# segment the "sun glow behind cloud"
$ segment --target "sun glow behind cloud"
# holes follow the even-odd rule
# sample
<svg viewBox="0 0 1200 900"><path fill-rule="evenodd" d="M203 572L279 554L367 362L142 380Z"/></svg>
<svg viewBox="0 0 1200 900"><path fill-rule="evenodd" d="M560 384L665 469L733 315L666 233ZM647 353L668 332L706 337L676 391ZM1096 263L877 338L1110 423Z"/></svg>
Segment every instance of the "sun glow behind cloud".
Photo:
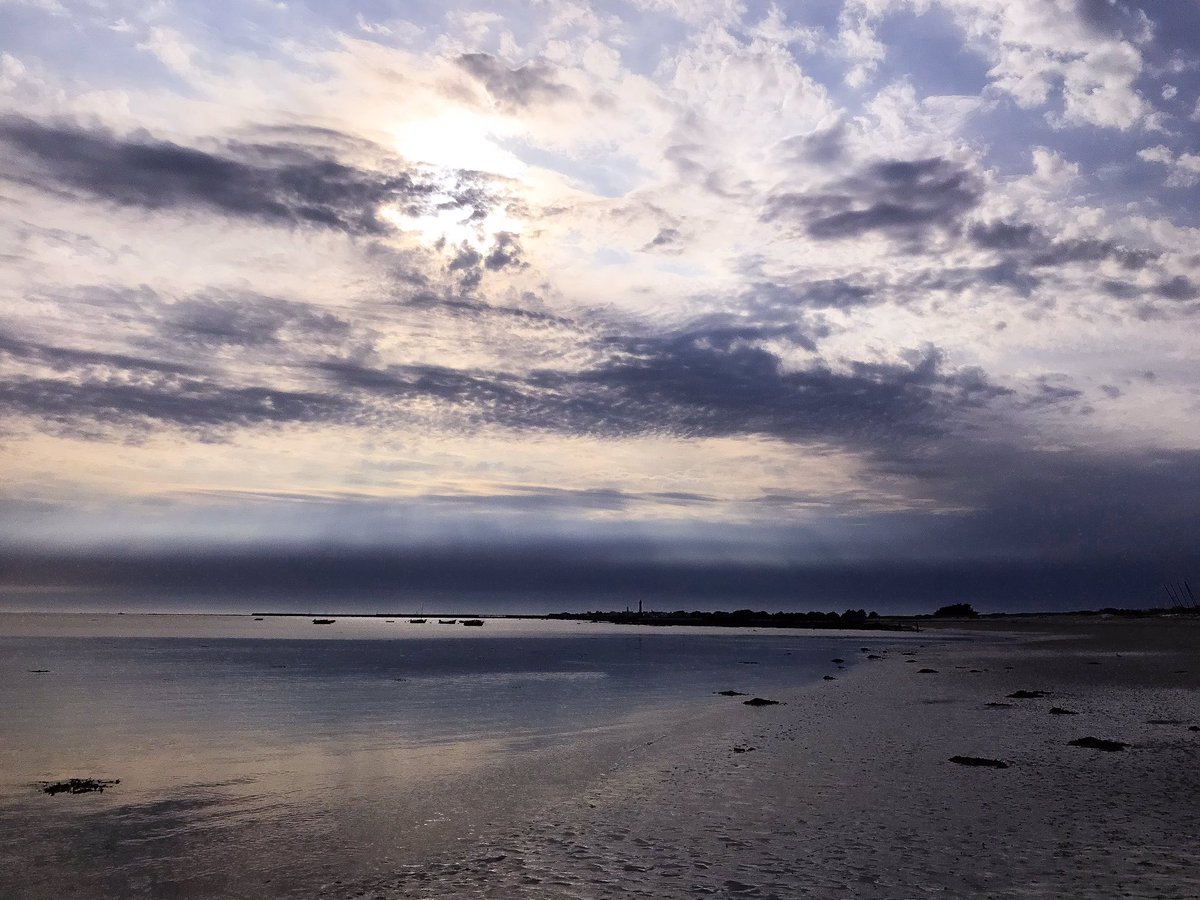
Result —
<svg viewBox="0 0 1200 900"><path fill-rule="evenodd" d="M521 135L523 128L511 118L485 115L458 107L450 107L437 115L404 123L393 129L396 150L403 156L413 162L443 169L466 169L507 177L520 177L527 167L514 155L501 147L496 141Z"/></svg>

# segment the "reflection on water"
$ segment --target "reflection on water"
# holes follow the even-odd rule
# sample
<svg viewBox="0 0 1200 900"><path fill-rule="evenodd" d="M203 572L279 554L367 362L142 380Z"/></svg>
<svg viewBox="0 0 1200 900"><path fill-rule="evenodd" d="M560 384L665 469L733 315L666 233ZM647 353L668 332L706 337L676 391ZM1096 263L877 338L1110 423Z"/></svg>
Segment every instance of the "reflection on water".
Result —
<svg viewBox="0 0 1200 900"><path fill-rule="evenodd" d="M307 896L322 884L411 862L433 846L469 845L476 828L596 775L627 751L631 736L648 719L728 687L761 692L821 676L829 659L861 639L797 633L648 629L555 622L489 622L486 629L342 619L332 626L312 626L310 620L174 616L9 616L0 623L0 896ZM121 785L102 794L47 797L32 783L74 776L121 778Z"/></svg>

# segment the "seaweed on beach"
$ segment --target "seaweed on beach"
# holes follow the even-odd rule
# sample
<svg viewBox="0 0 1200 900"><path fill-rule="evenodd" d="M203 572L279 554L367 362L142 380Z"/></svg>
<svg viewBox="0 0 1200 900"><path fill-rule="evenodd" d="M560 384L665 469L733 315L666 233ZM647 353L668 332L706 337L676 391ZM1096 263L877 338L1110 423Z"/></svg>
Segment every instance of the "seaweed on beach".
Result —
<svg viewBox="0 0 1200 900"><path fill-rule="evenodd" d="M87 778L71 778L65 781L49 782L38 782L39 786L43 792L52 796L61 793L78 794L94 792L103 792L106 787L120 784L120 779L111 780Z"/></svg>
<svg viewBox="0 0 1200 900"><path fill-rule="evenodd" d="M1122 751L1130 745L1124 742L1097 738L1092 736L1088 736L1068 742L1070 746L1075 746L1112 752Z"/></svg>
<svg viewBox="0 0 1200 900"><path fill-rule="evenodd" d="M1005 769L1009 767L1008 763L994 759L957 755L949 758L950 761L960 765L974 767L987 767L1001 769Z"/></svg>

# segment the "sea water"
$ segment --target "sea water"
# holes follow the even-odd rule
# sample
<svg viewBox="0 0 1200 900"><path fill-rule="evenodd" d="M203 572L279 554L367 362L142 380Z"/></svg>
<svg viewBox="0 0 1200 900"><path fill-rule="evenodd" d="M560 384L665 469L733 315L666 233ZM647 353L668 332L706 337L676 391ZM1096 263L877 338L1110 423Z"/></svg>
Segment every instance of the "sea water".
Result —
<svg viewBox="0 0 1200 900"><path fill-rule="evenodd" d="M478 833L532 804L550 802L623 761L648 733L714 701L715 691L730 689L766 695L821 677L834 657L852 658L865 636L761 629L661 628L561 621L488 619L483 628L383 618L339 618L331 625L314 625L309 617L0 614L0 897L311 896L338 881L420 861L423 854L456 846L467 852ZM74 777L121 779L103 793L45 795L37 783Z"/></svg>

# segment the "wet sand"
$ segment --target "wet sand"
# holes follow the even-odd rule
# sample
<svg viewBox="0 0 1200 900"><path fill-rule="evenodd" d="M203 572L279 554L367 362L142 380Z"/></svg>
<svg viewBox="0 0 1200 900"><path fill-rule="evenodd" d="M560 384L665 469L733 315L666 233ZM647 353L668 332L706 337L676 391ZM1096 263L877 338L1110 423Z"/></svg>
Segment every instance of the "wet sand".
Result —
<svg viewBox="0 0 1200 900"><path fill-rule="evenodd" d="M955 623L916 636L871 635L856 665L844 671L830 663L832 679L779 695L784 705L750 708L738 697L714 697L710 705L644 734L603 777L585 779L515 820L482 829L451 852L362 882L324 884L320 896L544 898L690 897L1200 897L1200 869L1194 844L1200 827L1200 732L1188 728L1200 724L1200 621L1054 618ZM1084 735L1125 742L1129 748L1115 753L1069 745ZM1007 769L955 765L952 755L1005 761ZM973 640L947 643L949 628L961 627ZM1045 691L1041 698L1009 698L1016 691Z"/></svg>

